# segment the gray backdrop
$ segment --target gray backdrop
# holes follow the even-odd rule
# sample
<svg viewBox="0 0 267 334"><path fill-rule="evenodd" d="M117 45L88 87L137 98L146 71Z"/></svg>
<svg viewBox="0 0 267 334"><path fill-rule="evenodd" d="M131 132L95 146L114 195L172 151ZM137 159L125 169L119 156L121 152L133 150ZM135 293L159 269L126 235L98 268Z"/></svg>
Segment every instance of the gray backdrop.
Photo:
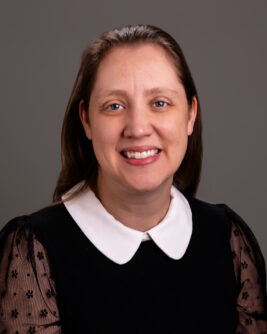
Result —
<svg viewBox="0 0 267 334"><path fill-rule="evenodd" d="M1 62L0 67L1 117L0 121L1 147L1 226L15 216L29 213L50 203L60 167L60 132L65 109L79 66L81 54L85 46L105 30L130 23L148 23L160 26L173 35L182 46L198 88L203 115L204 145L204 158L202 179L198 193L198 198L215 203L226 203L241 215L252 229L267 259L266 199L266 125L267 120L266 95L267 66L266 25L267 1L253 0L218 1L213 0L155 1L81 1L53 0L13 1L7 0L0 3Z"/></svg>

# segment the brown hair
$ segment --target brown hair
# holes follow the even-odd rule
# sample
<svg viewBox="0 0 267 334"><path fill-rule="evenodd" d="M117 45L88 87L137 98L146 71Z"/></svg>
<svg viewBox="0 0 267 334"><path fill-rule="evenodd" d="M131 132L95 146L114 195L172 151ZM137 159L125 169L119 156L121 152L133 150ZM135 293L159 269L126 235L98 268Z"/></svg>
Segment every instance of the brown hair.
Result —
<svg viewBox="0 0 267 334"><path fill-rule="evenodd" d="M174 175L173 183L185 196L194 196L196 192L200 179L202 156L201 116L198 95L188 66L182 51L180 47L177 43L168 33L157 27L149 25L130 25L109 31L103 34L86 48L83 53L81 65L68 103L63 123L61 139L61 152L62 168L57 181L53 196L53 201L55 204L61 201L61 196L76 184L84 179L82 186L73 193L71 197L73 197L89 186L93 189L96 187L98 163L94 153L91 141L87 139L81 122L79 116L79 102L84 99L86 111L88 109L89 101L97 70L101 61L110 49L121 45L139 43L154 43L163 47L173 59L179 78L183 85L185 90L188 103L191 107L193 97L197 97L198 105L197 116L195 121L193 134L188 138L188 147L184 158L179 168Z"/></svg>

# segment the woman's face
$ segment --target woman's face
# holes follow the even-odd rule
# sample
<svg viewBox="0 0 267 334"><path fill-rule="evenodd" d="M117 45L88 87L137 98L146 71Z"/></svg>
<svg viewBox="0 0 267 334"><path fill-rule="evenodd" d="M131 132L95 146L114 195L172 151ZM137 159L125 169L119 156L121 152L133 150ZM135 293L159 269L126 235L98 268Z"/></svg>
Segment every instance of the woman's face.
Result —
<svg viewBox="0 0 267 334"><path fill-rule="evenodd" d="M113 48L100 63L89 103L89 122L84 111L83 101L81 101L79 113L88 139L92 140L94 151L99 164L98 182L115 190L123 189L132 192L144 192L159 189L163 186L170 187L175 173L183 160L187 148L188 136L192 133L197 111L197 100L193 99L192 108L188 106L184 88L179 80L174 66L170 57L164 49L157 45L148 43L139 45L121 46Z"/></svg>

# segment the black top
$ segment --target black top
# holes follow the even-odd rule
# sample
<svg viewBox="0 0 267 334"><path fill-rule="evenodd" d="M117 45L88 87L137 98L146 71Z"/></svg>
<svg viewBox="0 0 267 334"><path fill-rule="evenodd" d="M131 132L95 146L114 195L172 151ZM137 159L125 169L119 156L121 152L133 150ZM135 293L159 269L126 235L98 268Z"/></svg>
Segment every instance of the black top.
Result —
<svg viewBox="0 0 267 334"><path fill-rule="evenodd" d="M1 232L0 241L0 286L1 290L0 309L0 333L80 333L224 333L264 333L267 329L266 277L264 260L258 244L248 225L227 206L210 204L188 197L193 219L193 230L189 245L183 257L178 260L173 260L160 250L152 240L142 242L134 257L124 265L120 265L108 259L89 241L69 214L64 205L60 204L41 210L30 215L15 218L9 222Z"/></svg>

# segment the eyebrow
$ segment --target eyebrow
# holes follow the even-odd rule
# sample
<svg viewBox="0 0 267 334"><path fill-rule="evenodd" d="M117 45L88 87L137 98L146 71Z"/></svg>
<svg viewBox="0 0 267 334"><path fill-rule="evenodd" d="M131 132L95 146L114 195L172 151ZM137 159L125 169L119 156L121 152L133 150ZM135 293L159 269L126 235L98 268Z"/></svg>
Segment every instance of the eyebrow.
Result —
<svg viewBox="0 0 267 334"><path fill-rule="evenodd" d="M163 94L164 92L168 92L174 95L180 96L178 95L180 95L178 91L165 87L153 87L153 88L145 90L145 95L150 96L148 95L159 94ZM127 96L127 91L120 89L116 89L112 90L107 90L102 93L100 97L101 97L104 95L106 97L115 95L124 97Z"/></svg>

